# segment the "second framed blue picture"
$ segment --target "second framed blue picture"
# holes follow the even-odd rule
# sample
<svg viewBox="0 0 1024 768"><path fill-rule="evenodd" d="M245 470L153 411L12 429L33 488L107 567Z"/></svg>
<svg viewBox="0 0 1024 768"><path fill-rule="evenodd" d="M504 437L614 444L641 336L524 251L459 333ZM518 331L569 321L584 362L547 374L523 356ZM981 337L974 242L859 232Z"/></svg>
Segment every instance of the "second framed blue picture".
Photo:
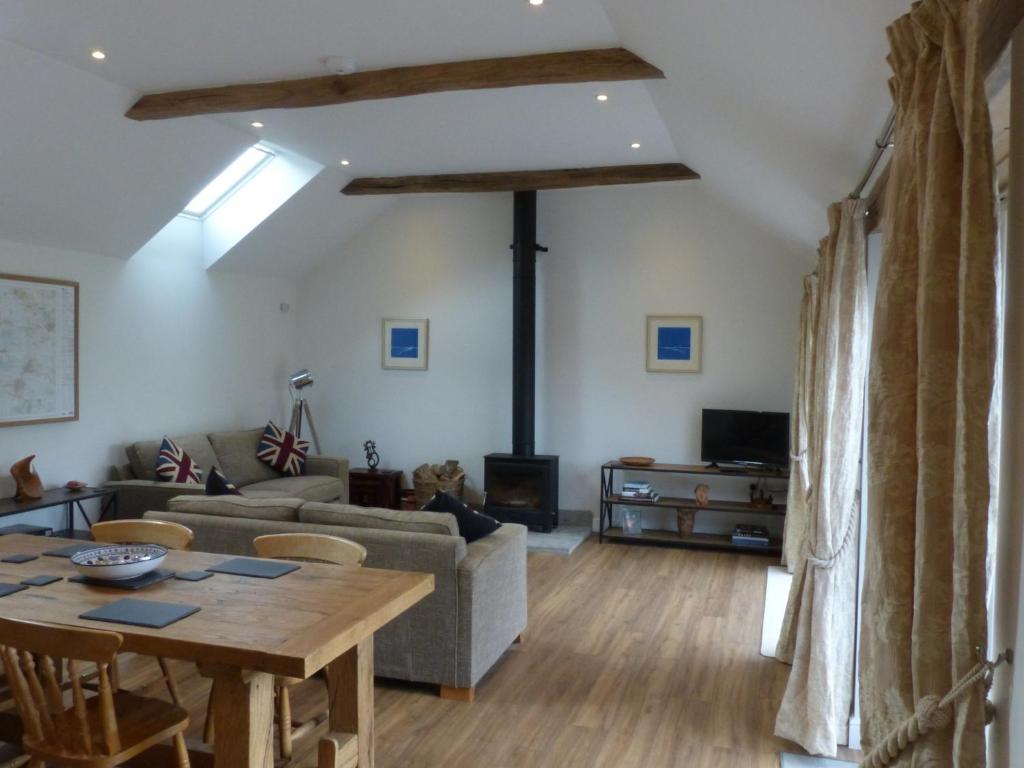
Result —
<svg viewBox="0 0 1024 768"><path fill-rule="evenodd" d="M700 372L702 351L702 318L698 316L647 316L647 370L651 372Z"/></svg>
<svg viewBox="0 0 1024 768"><path fill-rule="evenodd" d="M426 370L428 365L429 320L417 320L383 319L382 340L382 366L386 369L417 370Z"/></svg>

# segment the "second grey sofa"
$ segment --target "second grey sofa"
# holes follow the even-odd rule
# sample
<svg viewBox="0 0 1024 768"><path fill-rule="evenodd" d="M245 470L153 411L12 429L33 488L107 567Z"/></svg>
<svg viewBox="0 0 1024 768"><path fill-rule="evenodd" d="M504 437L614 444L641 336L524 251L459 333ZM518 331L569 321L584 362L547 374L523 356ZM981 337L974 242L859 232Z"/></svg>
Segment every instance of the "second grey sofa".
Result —
<svg viewBox="0 0 1024 768"><path fill-rule="evenodd" d="M527 620L526 527L507 523L490 535L468 545L460 535L452 514L400 511L283 499L188 496L172 499L167 512L146 512L145 518L176 522L193 529L195 550L253 556L252 539L263 534L302 532L336 535L362 544L369 551L365 567L432 573L435 578L435 592L375 633L375 671L378 676L439 685L442 695L471 701L474 687L525 629Z"/></svg>
<svg viewBox="0 0 1024 768"><path fill-rule="evenodd" d="M290 497L311 501L348 501L348 459L334 457L308 456L306 462L306 474L298 477L283 476L257 458L256 452L264 430L256 429L189 435L172 439L199 464L205 478L211 466L217 466L245 497L268 498ZM204 485L157 481L154 469L162 440L133 442L125 450L130 463L112 469L113 478L107 485L118 489L118 517L123 518L138 518L148 510L165 510L170 499L187 494L204 495Z"/></svg>

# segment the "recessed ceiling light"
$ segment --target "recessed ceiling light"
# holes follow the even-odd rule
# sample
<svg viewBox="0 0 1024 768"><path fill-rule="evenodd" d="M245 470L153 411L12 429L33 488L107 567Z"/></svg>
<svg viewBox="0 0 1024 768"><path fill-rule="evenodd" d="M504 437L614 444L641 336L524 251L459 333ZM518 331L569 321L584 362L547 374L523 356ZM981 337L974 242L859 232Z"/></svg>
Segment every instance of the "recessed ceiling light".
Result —
<svg viewBox="0 0 1024 768"><path fill-rule="evenodd" d="M341 160L340 161L340 165L345 166L349 166L351 162L347 159L343 159Z"/></svg>
<svg viewBox="0 0 1024 768"><path fill-rule="evenodd" d="M262 128L264 127L264 123L259 121L254 121L250 124L252 128L258 128L256 129Z"/></svg>
<svg viewBox="0 0 1024 768"><path fill-rule="evenodd" d="M103 60L107 57L104 51L98 49L94 49L90 54L93 59L99 60Z"/></svg>
<svg viewBox="0 0 1024 768"><path fill-rule="evenodd" d="M595 97L597 101L602 102L607 102L609 98L608 94L603 93L599 93Z"/></svg>
<svg viewBox="0 0 1024 768"><path fill-rule="evenodd" d="M530 5L535 6L539 6L543 5L544 1L545 0L529 0Z"/></svg>
<svg viewBox="0 0 1024 768"><path fill-rule="evenodd" d="M632 149L636 150L640 148L641 146L640 142L636 141L630 145Z"/></svg>

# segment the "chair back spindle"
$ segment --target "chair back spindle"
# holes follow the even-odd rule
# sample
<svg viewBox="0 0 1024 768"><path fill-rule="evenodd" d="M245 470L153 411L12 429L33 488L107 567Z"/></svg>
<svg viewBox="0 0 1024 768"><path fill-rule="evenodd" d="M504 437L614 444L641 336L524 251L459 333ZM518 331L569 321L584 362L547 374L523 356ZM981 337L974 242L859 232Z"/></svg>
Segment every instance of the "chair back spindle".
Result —
<svg viewBox="0 0 1024 768"><path fill-rule="evenodd" d="M0 618L0 658L25 731L26 743L57 745L63 753L85 757L116 754L122 748L114 706L109 669L122 642L122 636L116 633ZM91 723L87 715L86 697L79 662L95 663L98 678L99 723ZM61 685L65 664L68 678L66 685ZM65 706L66 690L70 693L71 706ZM98 724L99 732L93 732Z"/></svg>

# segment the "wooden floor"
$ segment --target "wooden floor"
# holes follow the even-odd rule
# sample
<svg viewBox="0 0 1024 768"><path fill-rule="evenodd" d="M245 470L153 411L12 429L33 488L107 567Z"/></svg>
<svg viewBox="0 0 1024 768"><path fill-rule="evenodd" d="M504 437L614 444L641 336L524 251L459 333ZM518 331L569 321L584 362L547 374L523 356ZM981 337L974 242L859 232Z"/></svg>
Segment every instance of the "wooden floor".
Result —
<svg viewBox="0 0 1024 768"><path fill-rule="evenodd" d="M529 554L529 625L524 646L514 646L479 685L474 705L440 700L433 688L378 681L376 696L377 767L382 768L595 768L602 766L660 768L778 768L778 752L800 750L772 735L774 719L789 668L759 655L765 572L772 559L763 556L596 543L592 538L571 557L536 553ZM208 685L184 665L176 666L193 719L190 735L199 736ZM294 714L302 717L326 703L322 682L313 679L297 689ZM135 663L123 667L123 684L143 671ZM313 765L309 751L297 751L298 765Z"/></svg>

